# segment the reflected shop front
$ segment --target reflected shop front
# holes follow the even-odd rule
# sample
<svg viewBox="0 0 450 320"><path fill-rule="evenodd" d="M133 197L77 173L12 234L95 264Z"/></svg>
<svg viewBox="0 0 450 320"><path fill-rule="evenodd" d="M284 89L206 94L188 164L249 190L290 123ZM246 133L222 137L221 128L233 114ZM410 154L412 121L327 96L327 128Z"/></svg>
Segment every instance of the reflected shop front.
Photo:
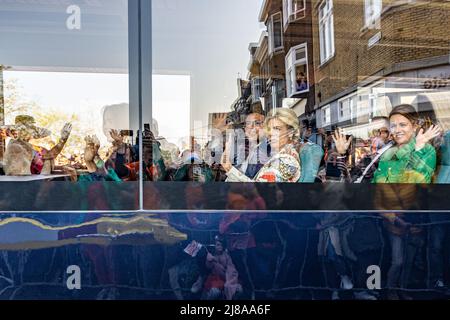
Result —
<svg viewBox="0 0 450 320"><path fill-rule="evenodd" d="M261 300L374 300L449 299L450 287L450 111L450 1L344 0L0 0L0 300L28 299Z"/></svg>

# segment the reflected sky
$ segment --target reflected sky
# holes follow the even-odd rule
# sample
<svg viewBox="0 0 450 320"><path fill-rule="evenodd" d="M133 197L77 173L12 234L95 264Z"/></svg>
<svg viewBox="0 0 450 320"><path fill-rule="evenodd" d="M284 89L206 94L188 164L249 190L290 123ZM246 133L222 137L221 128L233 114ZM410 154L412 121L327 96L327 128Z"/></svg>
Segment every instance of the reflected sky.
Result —
<svg viewBox="0 0 450 320"><path fill-rule="evenodd" d="M153 28L152 36L154 72L160 74L190 74L192 81L192 98L191 127L198 127L207 125L208 113L228 111L232 103L237 97L237 84L236 80L239 73L245 79L247 75L247 67L250 57L248 49L249 43L258 41L262 28L258 21L258 16L263 0L156 0L151 2L153 13L152 18Z"/></svg>
<svg viewBox="0 0 450 320"><path fill-rule="evenodd" d="M69 116L76 115L87 129L86 134L96 134L104 146L108 138L104 136L102 128L103 124L102 110L105 106L124 103L128 104L128 76L124 74L82 73L52 72L36 72L4 71L6 107L5 105L5 124L13 124L15 115L10 113L10 109L22 104L35 103L43 110L49 113L56 110ZM13 105L9 105L7 101L17 101ZM11 98L16 94L17 100Z"/></svg>
<svg viewBox="0 0 450 320"><path fill-rule="evenodd" d="M27 95L38 100L44 109L48 106L70 110L75 109L83 113L91 109L96 115L97 109L109 104L128 102L127 85L124 78L117 73L126 75L128 68L128 29L127 0L68 1L0 1L0 42L9 44L0 46L0 63L16 70L38 70L40 73L20 73L20 80ZM179 123L172 123L174 107L167 108L162 94L157 93L153 100L155 113L162 121L159 125L161 135L171 135L170 140L194 133L205 135L209 113L228 111L237 96L237 76L246 77L249 58L248 44L258 40L263 26L258 23L258 16L263 0L153 0L152 5L152 18L153 74L188 75L191 83L177 86L178 77L168 82L161 79L153 88L162 92L170 92L173 97L172 106L179 105L177 116ZM81 12L81 30L68 30L66 22L70 15L65 10L72 4L79 5ZM49 71L58 71L62 74L45 74ZM187 85L191 91L186 94Z"/></svg>
<svg viewBox="0 0 450 320"><path fill-rule="evenodd" d="M5 124L13 124L15 115L9 111L22 104L35 103L44 111L50 113L57 111L64 113L69 116L76 115L89 131L85 134L96 134L105 146L109 137L104 136L103 124L103 108L107 106L122 104L128 105L129 98L128 91L128 75L124 74L49 72L4 71L6 105ZM190 77L177 75L153 75L153 82L153 116L158 122L159 132L154 133L164 137L169 141L181 146L179 139L189 137L190 99ZM113 125L117 129L129 129L118 123L123 123L122 114L117 112L113 115L108 115L108 125ZM14 105L10 105L8 101L15 101ZM172 94L175 87L177 94Z"/></svg>

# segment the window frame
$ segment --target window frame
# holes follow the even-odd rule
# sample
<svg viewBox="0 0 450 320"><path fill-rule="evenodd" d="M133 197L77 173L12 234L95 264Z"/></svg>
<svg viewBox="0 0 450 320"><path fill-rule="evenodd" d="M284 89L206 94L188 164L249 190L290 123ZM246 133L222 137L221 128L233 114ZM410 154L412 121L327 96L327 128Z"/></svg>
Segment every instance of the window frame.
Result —
<svg viewBox="0 0 450 320"><path fill-rule="evenodd" d="M143 123L150 123L151 116L152 84L152 70L151 5L150 1L132 0L127 0L126 7L127 40L126 48L128 55L127 63L128 67L127 75L128 79L128 97L129 115L129 125L127 129L134 132L143 131ZM107 208L92 208L89 204L81 205L66 204L65 201L45 202L41 201L37 204L31 202L23 206L16 206L12 209L0 206L0 214L41 213L113 213L138 212L143 210L143 181L142 174L139 174L139 179L131 181L122 181L121 186L136 186L132 189L134 199L130 201L131 207L120 201L120 206L109 200ZM8 71L32 71L52 73L56 74L59 71L67 73L105 73L110 73L94 67L78 67L73 65L71 61L67 61L63 64L55 66L19 64L12 64ZM46 194L49 198L55 196L65 199L74 195L73 191L80 184L87 184L83 180L76 183L70 181L44 181L50 191ZM24 191L31 181L13 181L17 186L21 183L20 190ZM139 172L143 172L142 161L142 152L140 152ZM37 185L45 180L38 179L33 182ZM7 180L0 183L6 186L11 182ZM65 55L67 50L65 46L60 55ZM142 139L139 139L139 149L142 150ZM89 183L101 185L99 181L93 181ZM119 74L111 68L111 74ZM79 37L75 34L69 37ZM147 107L143 110L144 102ZM114 181L110 185L115 186Z"/></svg>
<svg viewBox="0 0 450 320"><path fill-rule="evenodd" d="M309 77L308 58L308 47L307 42L300 44L291 48L285 58L286 85L286 95L290 98L298 94L306 93L310 91ZM293 92L293 83L291 83L291 79L296 79L296 66L303 66L304 64L306 71L307 89L298 92L297 85L295 86L296 90ZM305 53L305 57L301 59L296 60L297 51L300 49L304 49Z"/></svg>
<svg viewBox="0 0 450 320"><path fill-rule="evenodd" d="M377 20L381 17L382 8L383 8L382 0L365 0L364 5L364 25L366 28L370 28L374 26L375 25ZM369 13L369 10L373 11Z"/></svg>
<svg viewBox="0 0 450 320"><path fill-rule="evenodd" d="M251 79L252 97L253 101L256 101L263 97L264 93L265 82L263 77L255 77Z"/></svg>
<svg viewBox="0 0 450 320"><path fill-rule="evenodd" d="M339 122L351 120L352 122L355 117L355 115L357 107L357 99L356 102L356 106L353 100L358 98L358 94L352 94L350 95L338 100L338 120ZM344 102L348 101L348 112L343 115L341 115L342 107Z"/></svg>
<svg viewBox="0 0 450 320"><path fill-rule="evenodd" d="M328 104L321 108L322 116L322 125L323 127L327 126L331 124L331 104Z"/></svg>
<svg viewBox="0 0 450 320"><path fill-rule="evenodd" d="M282 6L283 10L283 20L284 28L286 29L290 22L291 23L297 21L305 17L305 13L302 17L297 17L298 14L306 11L306 0L283 0ZM296 11L295 12L293 8L294 6L294 1L299 1L303 2L303 8Z"/></svg>
<svg viewBox="0 0 450 320"><path fill-rule="evenodd" d="M324 64L332 58L335 54L334 28L334 9L332 0L324 0L319 6L318 10L319 36L319 41L320 45L319 49L320 53L320 65ZM329 36L329 39L326 38Z"/></svg>
<svg viewBox="0 0 450 320"><path fill-rule="evenodd" d="M270 16L268 26L268 37L269 55L284 51L284 47L283 26L283 19L282 12L280 11ZM275 27L275 21L279 16L280 30L280 36L281 42L280 46L275 47L275 30L274 25Z"/></svg>

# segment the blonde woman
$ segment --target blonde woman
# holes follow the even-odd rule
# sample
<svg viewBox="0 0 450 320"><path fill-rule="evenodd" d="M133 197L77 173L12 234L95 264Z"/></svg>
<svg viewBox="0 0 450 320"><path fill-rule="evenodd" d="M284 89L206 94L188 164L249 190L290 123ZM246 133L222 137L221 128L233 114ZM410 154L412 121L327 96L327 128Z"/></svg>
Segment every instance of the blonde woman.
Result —
<svg viewBox="0 0 450 320"><path fill-rule="evenodd" d="M301 174L301 167L299 154L296 149L299 139L299 121L294 111L284 108L278 108L274 115L267 117L265 121L265 128L266 134L270 143L271 151L271 157L257 173L255 178L251 179L242 172L232 166L231 162L227 155L229 153L225 151L222 160L222 165L227 174L227 181L234 182L298 182Z"/></svg>

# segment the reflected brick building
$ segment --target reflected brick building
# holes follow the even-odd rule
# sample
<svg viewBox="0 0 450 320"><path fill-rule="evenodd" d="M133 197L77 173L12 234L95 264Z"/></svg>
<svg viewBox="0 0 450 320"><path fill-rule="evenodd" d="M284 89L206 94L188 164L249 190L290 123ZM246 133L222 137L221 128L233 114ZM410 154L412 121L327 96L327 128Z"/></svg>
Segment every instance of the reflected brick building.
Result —
<svg viewBox="0 0 450 320"><path fill-rule="evenodd" d="M450 84L449 46L450 6L449 1L347 0L265 0L262 5L258 20L266 26L258 42L249 44L251 59L248 67L252 93L247 102L262 101L266 112L278 107L289 107L294 109L301 119L316 127L331 130L337 126L346 127L348 132L366 138L371 130L381 125L393 106L402 103L417 103L424 99L436 103L437 92L445 94L438 97L443 100Z"/></svg>
<svg viewBox="0 0 450 320"><path fill-rule="evenodd" d="M293 108L302 119L313 119L315 102L313 60L309 58L313 56L311 6L309 1L302 0L298 1L292 0L264 0L259 15L259 22L265 24L266 28L261 35L259 42L251 44L249 48L251 56L251 60L249 64L249 77L253 84L253 100L262 99L265 108L269 113L273 108L286 107Z"/></svg>
<svg viewBox="0 0 450 320"><path fill-rule="evenodd" d="M450 5L449 1L351 1L322 0L312 2L314 69L316 84L316 98L317 126L329 129L335 126L347 126L355 134L366 136L378 120L388 115L393 106L402 103L417 103L418 94L432 95L436 91L447 91L450 77L449 52Z"/></svg>

